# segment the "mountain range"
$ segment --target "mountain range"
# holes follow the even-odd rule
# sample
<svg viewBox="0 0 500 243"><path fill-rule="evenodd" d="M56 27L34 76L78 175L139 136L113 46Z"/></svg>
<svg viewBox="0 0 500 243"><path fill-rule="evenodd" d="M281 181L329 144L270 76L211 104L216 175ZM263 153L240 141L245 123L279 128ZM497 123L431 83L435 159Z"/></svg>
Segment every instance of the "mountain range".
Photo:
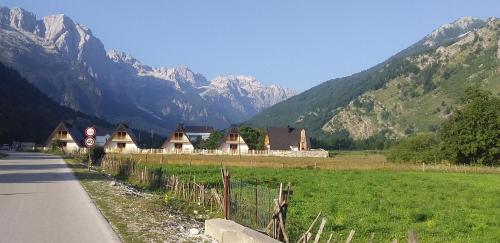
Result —
<svg viewBox="0 0 500 243"><path fill-rule="evenodd" d="M163 134L180 122L195 124L211 125L221 129L233 123L241 122L270 106L295 95L295 91L275 85L264 85L253 77L240 75L216 77L209 81L202 74L194 72L187 67L168 68L147 66L128 54L113 50L106 51L103 44L88 27L74 21L64 14L51 15L38 20L33 13L20 8L0 7L0 62L16 70L32 84L54 101L71 109L104 119L112 123L125 122L136 128L146 130L152 129Z"/></svg>
<svg viewBox="0 0 500 243"><path fill-rule="evenodd" d="M260 127L288 125L306 127L314 138L325 139L348 137L354 140L365 140L379 136L396 139L416 133L437 131L440 125L459 105L465 89L470 86L478 86L500 96L500 22L498 18L481 19L469 17L463 17L451 23L441 26L419 41L372 68L360 72L347 77L332 79L275 105L258 114L246 123Z"/></svg>

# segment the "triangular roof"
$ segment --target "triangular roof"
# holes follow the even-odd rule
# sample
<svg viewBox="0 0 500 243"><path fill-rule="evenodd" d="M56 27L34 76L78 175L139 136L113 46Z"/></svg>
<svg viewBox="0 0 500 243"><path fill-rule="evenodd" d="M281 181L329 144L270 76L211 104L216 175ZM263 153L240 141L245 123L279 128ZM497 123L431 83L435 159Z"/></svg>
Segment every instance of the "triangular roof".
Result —
<svg viewBox="0 0 500 243"><path fill-rule="evenodd" d="M186 133L186 129L184 125L182 123L178 123L175 130L170 134L162 145L163 148L170 140L171 140L175 133L180 132L184 133L183 134L184 137L185 135L187 139L192 145L192 143L189 139L189 138Z"/></svg>
<svg viewBox="0 0 500 243"><path fill-rule="evenodd" d="M50 141L51 143L52 139L57 131L67 131L70 135L74 141L79 147L83 147L84 141L84 132L80 129L75 126L73 126L72 121L61 121L53 131L50 135L45 143L46 146L50 146Z"/></svg>
<svg viewBox="0 0 500 243"><path fill-rule="evenodd" d="M106 142L104 145L105 146L109 145L113 138L116 134L118 132L126 132L129 136L134 144L138 147L139 147L135 134L129 127L127 124L121 123L120 123L116 129L115 129L111 135L111 136Z"/></svg>
<svg viewBox="0 0 500 243"><path fill-rule="evenodd" d="M306 128L295 128L289 126L285 127L272 127L267 129L267 135L269 140L270 150L291 150L290 146L299 146L301 137L301 131Z"/></svg>
<svg viewBox="0 0 500 243"><path fill-rule="evenodd" d="M234 125L230 125L232 126L227 130L221 143L219 146L223 144L227 141L230 134L238 134L238 135L240 139L239 141L245 144L246 144L246 142L243 138L239 132L238 126Z"/></svg>

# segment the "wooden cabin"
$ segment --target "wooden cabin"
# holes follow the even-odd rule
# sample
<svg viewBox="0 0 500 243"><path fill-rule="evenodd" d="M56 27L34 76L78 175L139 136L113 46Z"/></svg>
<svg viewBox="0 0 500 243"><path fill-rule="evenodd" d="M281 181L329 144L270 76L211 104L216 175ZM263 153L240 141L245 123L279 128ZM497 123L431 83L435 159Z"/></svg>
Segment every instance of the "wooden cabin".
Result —
<svg viewBox="0 0 500 243"><path fill-rule="evenodd" d="M226 133L222 142L219 147L219 151L220 149L223 153L236 154L247 154L249 149L249 147L241 136L238 127L234 126L231 126Z"/></svg>
<svg viewBox="0 0 500 243"><path fill-rule="evenodd" d="M183 124L178 124L176 128L166 140L163 144L162 147L165 151L167 153L190 153L194 152L194 147L189 138L186 132L186 130Z"/></svg>
<svg viewBox="0 0 500 243"><path fill-rule="evenodd" d="M135 135L133 131L125 124L119 124L112 134L110 138L108 139L104 145L104 148L106 152L130 153L139 152L139 148L137 144L137 140Z"/></svg>
<svg viewBox="0 0 500 243"><path fill-rule="evenodd" d="M83 142L84 138L83 131L74 126L72 121L61 121L49 136L45 144L45 148L52 148L54 141L58 141L58 143L61 149L66 152L75 152L79 150L84 148Z"/></svg>

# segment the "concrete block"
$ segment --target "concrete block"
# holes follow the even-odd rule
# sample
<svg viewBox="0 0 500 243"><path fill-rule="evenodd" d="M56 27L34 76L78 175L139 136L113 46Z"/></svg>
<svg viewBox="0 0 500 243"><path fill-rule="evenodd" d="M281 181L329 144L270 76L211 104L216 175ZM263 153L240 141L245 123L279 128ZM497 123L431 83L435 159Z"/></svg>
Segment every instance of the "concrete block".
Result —
<svg viewBox="0 0 500 243"><path fill-rule="evenodd" d="M236 223L233 221L221 219L211 219L205 221L205 234L210 236L215 239L221 243L232 243L236 242L245 243L277 243L280 242L266 235L254 230Z"/></svg>

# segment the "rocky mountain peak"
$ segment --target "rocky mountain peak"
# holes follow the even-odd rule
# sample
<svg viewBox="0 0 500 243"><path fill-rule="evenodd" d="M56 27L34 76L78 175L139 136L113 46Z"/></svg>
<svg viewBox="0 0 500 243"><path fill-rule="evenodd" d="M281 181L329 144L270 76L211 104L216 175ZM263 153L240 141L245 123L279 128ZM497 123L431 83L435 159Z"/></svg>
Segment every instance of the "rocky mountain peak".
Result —
<svg viewBox="0 0 500 243"><path fill-rule="evenodd" d="M441 44L445 42L453 40L462 35L468 32L481 28L485 26L487 22L484 20L475 17L465 16L467 17L462 17L449 24L445 24L437 28L424 38L423 44L429 47L433 47Z"/></svg>
<svg viewBox="0 0 500 243"><path fill-rule="evenodd" d="M169 68L161 67L153 69L154 76L162 79L181 82L186 83L193 87L198 87L206 85L208 82L206 78L202 74L194 72L186 66L179 66L181 67Z"/></svg>
<svg viewBox="0 0 500 243"><path fill-rule="evenodd" d="M139 75L143 75L148 73L152 71L152 67L143 64L138 60L129 54L121 51L113 50L108 50L106 54L107 56L112 62L124 65L131 66Z"/></svg>
<svg viewBox="0 0 500 243"><path fill-rule="evenodd" d="M32 13L28 11L21 8L17 7L10 9L6 7L0 7L0 23L4 25L8 25L16 29L23 31L31 32L34 30L37 23L36 16Z"/></svg>

